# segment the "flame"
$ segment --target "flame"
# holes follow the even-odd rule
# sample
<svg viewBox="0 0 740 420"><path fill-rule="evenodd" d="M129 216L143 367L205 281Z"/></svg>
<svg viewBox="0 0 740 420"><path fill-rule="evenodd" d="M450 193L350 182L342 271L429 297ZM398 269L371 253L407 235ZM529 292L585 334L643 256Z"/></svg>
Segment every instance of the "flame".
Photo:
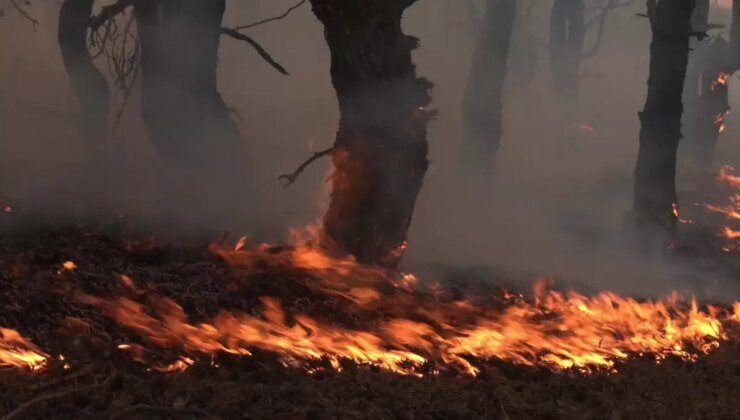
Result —
<svg viewBox="0 0 740 420"><path fill-rule="evenodd" d="M740 188L740 176L736 175L735 172L736 171L734 167L729 165L725 165L720 168L719 173L717 180L722 183L725 183L732 187L736 188Z"/></svg>
<svg viewBox="0 0 740 420"><path fill-rule="evenodd" d="M145 304L125 297L107 298L77 293L76 299L97 308L120 324L135 331L150 343L182 354L172 371L192 365L184 355L216 355L221 352L248 357L256 349L276 353L286 365L302 367L313 373L317 363L340 371L343 359L379 367L387 371L420 376L424 373L447 369L474 375L479 371L475 361L495 359L532 366L544 366L556 371L572 368L585 372L616 369L617 363L634 355L649 355L659 361L671 355L689 361L718 347L728 337L723 324L736 316L728 309L710 307L701 311L694 300L686 301L675 294L661 300L639 301L606 292L590 297L573 292L564 293L552 291L544 281L537 282L533 302L511 293L468 300L453 300L435 288L432 292L421 291L414 276L361 265L350 259L334 259L309 245L283 249L263 245L251 250L215 247L218 254L229 260L236 269L253 269L256 265L276 265L309 271L311 280L306 285L314 291L333 298L339 310L376 317L370 324L348 325L286 308L276 297L265 296L260 299L262 309L257 313L222 311L206 322L192 323L182 307L170 298L148 293ZM141 350L136 350L135 359L147 364Z"/></svg>
<svg viewBox="0 0 740 420"><path fill-rule="evenodd" d="M726 165L720 168L716 179L718 183L725 184L735 191L728 199L728 204L722 205L704 204L705 208L713 212L722 214L731 222L737 223L736 221L740 220L740 190L740 177L735 174L735 170L732 166ZM718 232L725 241L724 251L729 253L740 252L740 230L731 226L725 226Z"/></svg>
<svg viewBox="0 0 740 420"><path fill-rule="evenodd" d="M2 210L3 210L4 213L9 214L13 212L13 210L12 206L8 204L9 205L4 205Z"/></svg>
<svg viewBox="0 0 740 420"><path fill-rule="evenodd" d="M725 117L729 114L729 110L724 112L718 113L715 117L714 121L714 125L718 127L718 131L720 134L725 131L726 127L724 123Z"/></svg>
<svg viewBox="0 0 740 420"><path fill-rule="evenodd" d="M720 71L716 79L712 82L711 86L711 90L713 91L719 87L722 86L726 86L728 83L729 78L729 74Z"/></svg>
<svg viewBox="0 0 740 420"><path fill-rule="evenodd" d="M41 370L45 366L49 356L41 351L39 348L15 330L4 328L0 328L0 366L7 366L19 368L26 368L35 371Z"/></svg>
<svg viewBox="0 0 740 420"><path fill-rule="evenodd" d="M73 271L77 269L77 265L72 261L64 261L62 265L62 269L68 271Z"/></svg>
<svg viewBox="0 0 740 420"><path fill-rule="evenodd" d="M689 219L684 219L680 217L679 204L674 202L672 205L673 214L677 221L683 224L693 224L693 220Z"/></svg>
<svg viewBox="0 0 740 420"><path fill-rule="evenodd" d="M724 237L728 239L740 239L740 231L731 229L730 227L724 227L723 232L722 232Z"/></svg>

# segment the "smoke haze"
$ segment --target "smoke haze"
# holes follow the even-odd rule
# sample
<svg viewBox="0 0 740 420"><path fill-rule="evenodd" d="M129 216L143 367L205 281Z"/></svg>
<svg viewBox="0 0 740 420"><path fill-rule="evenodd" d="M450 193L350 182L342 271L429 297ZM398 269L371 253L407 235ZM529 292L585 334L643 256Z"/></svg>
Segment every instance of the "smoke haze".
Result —
<svg viewBox="0 0 740 420"><path fill-rule="evenodd" d="M472 54L473 35L463 1L423 0L404 17L405 33L418 37L422 46L413 54L420 75L434 82L432 107L440 113L429 126L430 166L412 225L404 269L437 276L459 269L480 277L508 276L529 280L538 275L552 275L588 287L643 294L661 294L677 288L707 296L738 297L740 284L712 269L639 254L625 233L624 212L631 207L633 176L639 128L637 113L644 106L651 34L647 20L635 15L644 12L644 2L637 1L608 15L603 44L595 57L583 61L578 110L566 111L552 96L548 46L550 2L537 3L525 24L531 34L530 39L516 26L504 97L504 133L493 180L480 186L466 183L459 162L461 135L461 103ZM152 225L184 233L247 232L257 241L282 242L288 229L313 223L328 206L329 160L317 161L289 188L284 190L278 176L292 171L313 152L332 145L339 115L329 73L329 54L320 24L306 4L283 20L248 31L292 74L286 78L270 67L247 45L228 38L221 38L219 89L238 122L252 159L253 183L247 186L213 179L164 163L146 138L139 112L136 88L115 137L108 144L90 145L79 139L75 117L77 106L56 45L57 1L42 0L30 9L41 24L36 29L10 12L0 19L0 202L10 202L19 213L32 213L47 218L78 221L83 216L92 220L101 213L132 215ZM282 13L294 0L228 0L224 27L247 23ZM740 164L740 124L730 115L716 155L721 163ZM524 59L516 55L526 42L537 47L537 65L530 81ZM710 21L729 25L729 11L713 4ZM739 103L739 92L731 79L730 103ZM596 39L592 30L586 40L587 49ZM248 194L247 204L233 198Z"/></svg>

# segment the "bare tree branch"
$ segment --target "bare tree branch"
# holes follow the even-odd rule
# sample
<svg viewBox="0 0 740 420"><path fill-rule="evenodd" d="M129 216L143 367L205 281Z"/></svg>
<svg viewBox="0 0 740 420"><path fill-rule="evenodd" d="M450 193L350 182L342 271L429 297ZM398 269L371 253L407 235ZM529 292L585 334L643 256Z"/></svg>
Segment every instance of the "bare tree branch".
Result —
<svg viewBox="0 0 740 420"><path fill-rule="evenodd" d="M301 0L296 4L289 8L283 13L277 16L265 19L249 24L234 27L233 30L239 31L250 28L255 27L267 23L275 21L284 19L286 17L295 10L302 6L308 0Z"/></svg>
<svg viewBox="0 0 740 420"><path fill-rule="evenodd" d="M229 36L235 39L249 43L257 52L260 56L274 68L281 73L285 75L290 75L283 66L276 62L262 46L257 43L254 39L231 28L227 28L223 27L225 28L221 28L221 33L225 35Z"/></svg>
<svg viewBox="0 0 740 420"><path fill-rule="evenodd" d="M608 0L606 4L601 8L599 13L586 24L586 31L587 31L596 24L598 24L598 28L596 40L593 46L588 50L582 54L582 58L589 58L594 56L598 51L602 43L603 39L605 22L609 13L615 9L627 6L633 3L633 0Z"/></svg>
<svg viewBox="0 0 740 420"><path fill-rule="evenodd" d="M36 29L39 24L38 20L37 20L30 15L25 9L18 4L16 0L10 0L10 4L12 5L15 10L17 10L20 15L27 20L32 23L34 31Z"/></svg>
<svg viewBox="0 0 740 420"><path fill-rule="evenodd" d="M95 31L108 21L114 18L119 14L125 11L129 6L133 6L139 0L118 0L113 4L103 7L99 15L91 17L88 26L94 31Z"/></svg>
<svg viewBox="0 0 740 420"><path fill-rule="evenodd" d="M299 166L292 174L286 174L280 175L278 179L287 181L283 188L286 188L291 185L296 181L298 177L310 164L319 159L326 156L330 155L334 151L334 147L332 147L322 151L316 152Z"/></svg>

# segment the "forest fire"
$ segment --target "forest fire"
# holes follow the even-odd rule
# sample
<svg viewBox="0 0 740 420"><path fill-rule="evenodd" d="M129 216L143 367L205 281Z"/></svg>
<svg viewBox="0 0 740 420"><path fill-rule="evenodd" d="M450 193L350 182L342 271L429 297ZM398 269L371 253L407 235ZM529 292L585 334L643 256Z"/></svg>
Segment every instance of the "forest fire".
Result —
<svg viewBox="0 0 740 420"><path fill-rule="evenodd" d="M493 359L531 366L543 366L556 371L573 368L584 373L615 370L618 363L634 356L648 356L658 361L673 356L689 361L718 347L727 337L726 324L738 316L737 309L710 306L701 310L694 300L685 301L675 294L657 301L639 301L605 292L589 297L573 292L563 293L551 290L544 279L536 282L533 300L512 293L456 301L434 287L415 289L415 277L355 263L351 260L332 258L309 246L281 249L262 246L249 250L242 244L239 251L217 247L215 251L229 260L235 269L255 270L263 264L290 266L311 272L313 280L305 285L321 295L337 301L337 309L350 314L379 314L369 324L345 325L332 316L315 316L287 308L286 303L275 297L262 296L258 314L223 310L205 322L192 323L182 306L170 298L138 289L130 280L124 284L131 297L104 298L81 293L75 295L76 300L97 308L120 324L135 331L152 345L182 353L174 363L161 367L148 360L141 345L119 344L119 349L130 352L133 358L160 373L188 369L198 355L217 356L220 352L247 357L257 350L275 353L287 365L305 368L309 372L324 369L342 370L343 359L393 372L419 376L441 370L451 370L474 375L479 372L478 362Z"/></svg>
<svg viewBox="0 0 740 420"><path fill-rule="evenodd" d="M0 328L0 366L6 367L23 368L33 371L39 371L45 366L48 356L42 352L39 348L15 330L4 328Z"/></svg>

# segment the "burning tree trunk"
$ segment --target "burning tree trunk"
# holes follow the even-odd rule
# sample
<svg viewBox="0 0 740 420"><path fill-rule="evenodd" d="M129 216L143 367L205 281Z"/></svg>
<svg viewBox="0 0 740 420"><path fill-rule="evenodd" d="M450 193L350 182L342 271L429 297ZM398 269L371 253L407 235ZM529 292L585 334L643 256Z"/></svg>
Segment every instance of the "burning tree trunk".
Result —
<svg viewBox="0 0 740 420"><path fill-rule="evenodd" d="M86 45L87 30L94 0L66 0L61 7L59 15L58 36L58 42L65 67L80 104L80 129L84 138L97 143L102 142L107 136L109 104L111 95L109 86L104 76L95 66Z"/></svg>
<svg viewBox="0 0 740 420"><path fill-rule="evenodd" d="M684 98L687 107L685 153L691 169L697 170L702 173L711 168L715 148L719 135L724 129L724 118L729 109L727 84L732 71L730 48L724 38L718 36L710 45L697 41L692 44L692 50L685 85L686 91ZM706 32L713 27L708 22L709 0L698 0L692 19L692 26L695 31Z"/></svg>
<svg viewBox="0 0 740 420"><path fill-rule="evenodd" d="M634 208L638 225L659 227L673 236L675 232L677 217L675 209L677 202L675 182L677 150L681 136L682 94L688 61L689 47L689 38L693 33L690 20L696 0L648 0L648 14L653 35L650 50L650 63L647 98L644 110L639 114L641 123L640 144L635 174L635 185Z"/></svg>
<svg viewBox="0 0 740 420"><path fill-rule="evenodd" d="M551 64L554 88L556 95L572 104L578 98L578 82L581 59L585 35L584 10L584 0L555 0L551 14L550 42Z"/></svg>
<svg viewBox="0 0 740 420"><path fill-rule="evenodd" d="M217 82L218 50L222 19L225 9L225 0L151 0L136 3L135 10L142 47L142 111L145 125L151 140L165 157L187 164L218 164L229 166L228 162L243 155L245 150L239 131L230 117L230 111L218 91Z"/></svg>
<svg viewBox="0 0 740 420"><path fill-rule="evenodd" d="M402 13L417 0L311 0L314 13L325 27L325 37L331 52L331 77L337 94L341 116L333 154L335 170L332 179L331 205L324 219L323 242L355 255L359 261L393 267L398 264L403 253L416 199L421 187L428 164L427 155L426 126L431 114L425 110L430 101L429 90L432 83L416 76L411 54L418 40L404 34L401 28Z"/></svg>
<svg viewBox="0 0 740 420"><path fill-rule="evenodd" d="M487 0L485 14L476 27L478 31L472 63L463 102L463 142L465 163L466 167L486 171L491 169L499 146L502 133L502 92L507 73L507 63L512 32L516 11L516 0Z"/></svg>

